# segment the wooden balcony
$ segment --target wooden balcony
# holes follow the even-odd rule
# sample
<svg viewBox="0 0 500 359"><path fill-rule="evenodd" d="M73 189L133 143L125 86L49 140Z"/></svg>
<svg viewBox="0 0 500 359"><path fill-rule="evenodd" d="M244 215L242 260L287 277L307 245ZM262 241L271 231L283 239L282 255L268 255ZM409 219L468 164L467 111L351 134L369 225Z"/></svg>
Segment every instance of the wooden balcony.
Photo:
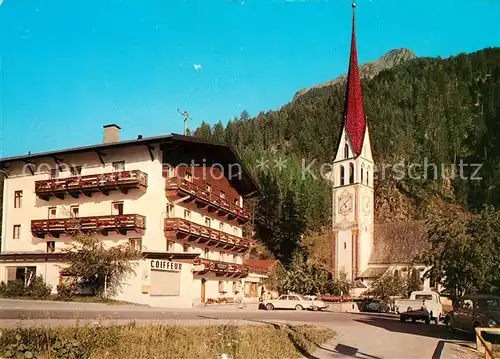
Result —
<svg viewBox="0 0 500 359"><path fill-rule="evenodd" d="M167 237L175 236L175 238L218 248L222 250L227 250L239 252L244 252L248 250L252 243L250 240L232 235L201 225L191 222L191 221L179 218L166 218L165 223L164 230Z"/></svg>
<svg viewBox="0 0 500 359"><path fill-rule="evenodd" d="M203 265L204 269L195 271L195 273L202 275L211 272L215 273L217 277L218 276L233 277L237 278L246 277L248 274L248 268L245 266L240 264L225 262L201 258L197 258L193 260L193 264L198 265Z"/></svg>
<svg viewBox="0 0 500 359"><path fill-rule="evenodd" d="M36 237L43 238L47 235L58 238L61 234L72 235L78 231L89 232L96 232L107 236L109 232L114 232L126 235L128 231L134 231L139 233L143 233L145 229L145 217L137 214L126 214L124 215L94 216L90 217L64 218L37 220L31 220L31 228L32 234Z"/></svg>
<svg viewBox="0 0 500 359"><path fill-rule="evenodd" d="M236 220L241 224L247 223L251 217L249 212L242 207L231 203L227 200L213 193L202 187L187 180L175 177L167 178L166 183L167 196L180 198L184 198L184 203L195 203L198 209L205 209L212 213L216 213L220 216L227 218L227 220Z"/></svg>
<svg viewBox="0 0 500 359"><path fill-rule="evenodd" d="M131 189L135 189L146 190L148 179L147 174L139 170L133 170L131 171L123 171L92 175L82 176L77 176L65 178L60 178L45 180L35 182L35 192L38 197L44 200L49 200L51 196L63 199L68 194L77 199L81 193L89 197L95 192L100 192L106 195L111 191L118 190L125 194Z"/></svg>

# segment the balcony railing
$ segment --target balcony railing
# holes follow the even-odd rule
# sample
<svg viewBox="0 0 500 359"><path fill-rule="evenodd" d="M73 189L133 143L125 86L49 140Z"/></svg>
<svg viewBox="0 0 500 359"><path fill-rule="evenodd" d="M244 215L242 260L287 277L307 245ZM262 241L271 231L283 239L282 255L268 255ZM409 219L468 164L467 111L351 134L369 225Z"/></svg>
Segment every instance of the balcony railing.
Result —
<svg viewBox="0 0 500 359"><path fill-rule="evenodd" d="M220 215L228 216L228 219L232 219L236 218L240 223L245 223L249 221L251 217L249 212L242 207L231 203L226 199L217 195L198 185L184 179L173 177L167 179L166 186L166 190L175 190L193 196L198 203L199 208L208 207L208 210L218 211Z"/></svg>
<svg viewBox="0 0 500 359"><path fill-rule="evenodd" d="M92 192L101 192L107 195L111 190L119 190L126 194L129 189L137 188L144 189L147 187L148 178L147 174L139 170L133 170L129 171L123 171L100 174L81 176L76 176L65 178L60 178L38 181L35 182L35 192L37 196L47 201L51 195L63 199L65 194L69 194L77 199L80 192L90 197Z"/></svg>
<svg viewBox="0 0 500 359"><path fill-rule="evenodd" d="M113 231L126 235L127 231L134 231L142 233L145 229L145 216L134 214L126 214L124 215L94 216L90 217L62 218L55 219L31 220L31 231L35 237L44 238L46 234L57 238L62 234L66 234L70 235L78 231L89 232L98 232L105 235Z"/></svg>
<svg viewBox="0 0 500 359"><path fill-rule="evenodd" d="M193 264L198 265L203 265L204 268L201 270L194 270L197 272L203 273L210 272L214 272L218 276L242 277L248 275L248 268L245 266L240 264L225 262L201 258L197 258L193 260Z"/></svg>
<svg viewBox="0 0 500 359"><path fill-rule="evenodd" d="M200 243L204 243L208 245L213 245L222 249L234 250L241 252L248 250L252 243L250 240L232 235L201 225L191 222L191 221L179 218L166 218L164 228L165 232L175 232L188 238L189 241L194 241Z"/></svg>

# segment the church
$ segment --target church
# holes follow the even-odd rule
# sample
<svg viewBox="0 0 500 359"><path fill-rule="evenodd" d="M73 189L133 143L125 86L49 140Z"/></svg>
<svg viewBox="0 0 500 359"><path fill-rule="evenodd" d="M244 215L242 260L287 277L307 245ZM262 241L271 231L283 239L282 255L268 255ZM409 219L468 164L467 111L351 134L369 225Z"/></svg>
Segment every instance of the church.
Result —
<svg viewBox="0 0 500 359"><path fill-rule="evenodd" d="M374 223L375 200L374 181L375 164L373 157L367 120L364 111L362 89L358 65L355 22L355 2L353 6L352 33L349 67L346 88L344 116L344 123L339 140L330 178L333 183L332 198L333 213L332 224L333 237L332 242L332 270L335 274L343 270L354 284L354 295L358 295L370 288L371 283L385 274L398 271L402 274L415 269L420 273L423 289L435 289L436 284L425 278L425 274L430 268L421 263L416 262L419 253L426 248L428 244L426 232L422 222L416 221L404 223L390 223L378 225Z"/></svg>

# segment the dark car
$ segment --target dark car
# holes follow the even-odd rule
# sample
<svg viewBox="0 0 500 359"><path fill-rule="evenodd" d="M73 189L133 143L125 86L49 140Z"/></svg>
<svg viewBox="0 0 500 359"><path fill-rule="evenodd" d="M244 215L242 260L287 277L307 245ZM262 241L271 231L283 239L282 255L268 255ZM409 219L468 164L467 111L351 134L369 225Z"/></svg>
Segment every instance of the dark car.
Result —
<svg viewBox="0 0 500 359"><path fill-rule="evenodd" d="M449 329L470 332L474 332L476 327L489 328L500 328L500 296L484 295L473 295L460 298L455 304L452 311L448 315L446 319Z"/></svg>
<svg viewBox="0 0 500 359"><path fill-rule="evenodd" d="M367 312L389 312L389 307L388 303L384 300L378 299L374 299L364 305L364 310Z"/></svg>

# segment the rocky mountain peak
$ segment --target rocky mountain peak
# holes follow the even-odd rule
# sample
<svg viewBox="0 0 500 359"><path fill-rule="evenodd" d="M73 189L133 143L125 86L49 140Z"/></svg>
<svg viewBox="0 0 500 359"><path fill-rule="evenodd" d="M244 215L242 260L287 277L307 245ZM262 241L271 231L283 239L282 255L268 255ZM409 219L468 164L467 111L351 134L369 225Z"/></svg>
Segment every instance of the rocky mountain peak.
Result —
<svg viewBox="0 0 500 359"><path fill-rule="evenodd" d="M394 49L388 52L374 62L369 62L361 65L359 69L361 78L366 79L371 79L383 70L389 69L405 62L416 58L416 54L411 50L404 48ZM316 88L320 88L345 82L347 78L347 73L341 76L327 82L309 88L305 88L299 91L295 94L294 99L306 93L310 90Z"/></svg>

